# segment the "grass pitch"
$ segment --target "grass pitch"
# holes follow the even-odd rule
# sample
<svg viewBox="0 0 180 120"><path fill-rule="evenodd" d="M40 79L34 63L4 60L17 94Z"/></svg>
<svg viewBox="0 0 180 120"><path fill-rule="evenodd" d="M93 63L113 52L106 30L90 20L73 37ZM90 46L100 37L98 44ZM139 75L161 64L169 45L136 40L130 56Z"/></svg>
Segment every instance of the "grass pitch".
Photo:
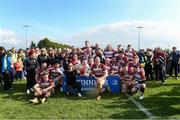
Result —
<svg viewBox="0 0 180 120"><path fill-rule="evenodd" d="M102 100L98 101L95 100L94 96L85 95L81 98L78 98L78 96L67 96L63 93L57 92L50 97L46 103L42 104L34 105L28 102L34 97L31 95L25 95L25 81L18 81L14 83L14 89L11 91L0 91L0 119L58 119L101 119L132 119L130 118L137 119L149 119L146 115L126 97L121 94L104 93ZM135 100L145 107L148 110L157 118L165 119L166 118L172 119L175 118L180 118L180 80L172 79L168 79L166 84L162 85L154 81L147 81L147 88L145 92L145 97L142 101L138 99L139 95L137 94L134 96Z"/></svg>

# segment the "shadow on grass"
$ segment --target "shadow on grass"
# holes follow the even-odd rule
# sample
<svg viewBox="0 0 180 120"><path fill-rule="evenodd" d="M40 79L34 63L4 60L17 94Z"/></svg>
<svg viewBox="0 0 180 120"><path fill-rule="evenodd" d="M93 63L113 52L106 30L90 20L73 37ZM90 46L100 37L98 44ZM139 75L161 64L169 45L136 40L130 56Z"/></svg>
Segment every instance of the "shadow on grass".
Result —
<svg viewBox="0 0 180 120"><path fill-rule="evenodd" d="M6 99L10 98L16 101L28 101L31 97L32 99L32 95L26 95L26 84L21 82L15 82L13 85L13 89L11 90L6 91L2 90L1 91L0 95L2 95L1 99L2 98Z"/></svg>
<svg viewBox="0 0 180 120"><path fill-rule="evenodd" d="M180 98L180 85L178 84L175 85L179 85L179 87L173 87L171 91L169 92L161 92L157 94L152 95L145 98L143 101L137 100L138 101L144 106L147 108L149 108L151 112L155 114L155 116L163 118L171 118L171 116L173 116L180 115L180 110L178 106L180 105L180 101L179 103Z"/></svg>
<svg viewBox="0 0 180 120"><path fill-rule="evenodd" d="M111 110L116 108L120 108L122 111L119 113L116 112L116 113L109 116L108 117L108 118L113 119L123 119L121 118L126 119L147 119L148 117L141 111L129 100L125 96L121 95L119 98L119 99L113 101L112 104L104 106L105 109L107 109Z"/></svg>
<svg viewBox="0 0 180 120"><path fill-rule="evenodd" d="M124 111L118 114L118 113L110 115L108 118L113 119L123 119L121 118L126 119L147 119L147 118L143 113L142 111L138 110L127 110L125 111ZM124 109L123 107L122 109Z"/></svg>

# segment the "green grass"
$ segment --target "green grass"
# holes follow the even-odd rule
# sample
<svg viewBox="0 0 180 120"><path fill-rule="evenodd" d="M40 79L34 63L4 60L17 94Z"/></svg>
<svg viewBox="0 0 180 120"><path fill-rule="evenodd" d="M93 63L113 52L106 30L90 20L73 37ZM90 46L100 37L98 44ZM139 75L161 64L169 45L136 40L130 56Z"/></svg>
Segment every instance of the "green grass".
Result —
<svg viewBox="0 0 180 120"><path fill-rule="evenodd" d="M180 80L172 79L167 79L165 85L161 85L161 83L159 83L159 84L154 81L148 81L148 87L146 91L145 98L144 100L138 100L137 96L135 97L137 101L141 103L144 107L149 109L149 111L153 113L157 118L165 118L169 119L178 118L180 119Z"/></svg>
<svg viewBox="0 0 180 120"><path fill-rule="evenodd" d="M132 102L122 95L116 94L105 93L101 101L96 101L94 97L90 96L85 96L82 98L78 98L77 96L73 96L69 97L61 93L57 93L53 94L49 100L43 104L34 105L29 103L27 100L32 99L33 95L25 95L25 81L19 82L14 83L14 90L6 92L0 91L0 119L28 119L26 118L33 119L46 119L50 118L69 119L77 118L78 119L93 119L97 118L104 119L102 118L111 119L122 119L124 118L129 119L133 118L137 119L141 118L142 119L146 119L147 117L144 113L139 110ZM151 112L158 118L180 118L180 101L179 103L180 97L180 80L168 80L166 85L159 84L154 81L148 81L147 88L144 100L138 100L138 95L134 95L135 99Z"/></svg>

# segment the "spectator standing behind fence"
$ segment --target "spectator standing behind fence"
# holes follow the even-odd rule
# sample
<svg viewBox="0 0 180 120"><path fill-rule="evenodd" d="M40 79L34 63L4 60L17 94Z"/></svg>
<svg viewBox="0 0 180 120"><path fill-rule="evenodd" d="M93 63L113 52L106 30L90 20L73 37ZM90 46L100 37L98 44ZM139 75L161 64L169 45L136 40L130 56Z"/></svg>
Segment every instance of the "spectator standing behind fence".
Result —
<svg viewBox="0 0 180 120"><path fill-rule="evenodd" d="M180 61L180 54L177 52L176 47L173 47L172 50L173 50L170 55L171 60L170 63L170 77L172 77L173 71L174 69L174 72L176 79L180 79L178 77L178 65Z"/></svg>

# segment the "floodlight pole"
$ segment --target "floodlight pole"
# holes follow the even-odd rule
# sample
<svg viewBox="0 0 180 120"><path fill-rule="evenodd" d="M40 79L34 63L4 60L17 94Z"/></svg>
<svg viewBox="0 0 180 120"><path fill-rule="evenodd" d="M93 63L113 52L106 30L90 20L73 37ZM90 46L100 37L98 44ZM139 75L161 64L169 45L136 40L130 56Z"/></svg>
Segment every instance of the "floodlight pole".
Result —
<svg viewBox="0 0 180 120"><path fill-rule="evenodd" d="M23 25L24 29L25 28L26 40L26 49L27 47L27 28L31 26L28 25Z"/></svg>
<svg viewBox="0 0 180 120"><path fill-rule="evenodd" d="M135 28L138 28L139 33L138 38L138 48L140 51L141 45L141 29L144 27L141 26L139 26Z"/></svg>

